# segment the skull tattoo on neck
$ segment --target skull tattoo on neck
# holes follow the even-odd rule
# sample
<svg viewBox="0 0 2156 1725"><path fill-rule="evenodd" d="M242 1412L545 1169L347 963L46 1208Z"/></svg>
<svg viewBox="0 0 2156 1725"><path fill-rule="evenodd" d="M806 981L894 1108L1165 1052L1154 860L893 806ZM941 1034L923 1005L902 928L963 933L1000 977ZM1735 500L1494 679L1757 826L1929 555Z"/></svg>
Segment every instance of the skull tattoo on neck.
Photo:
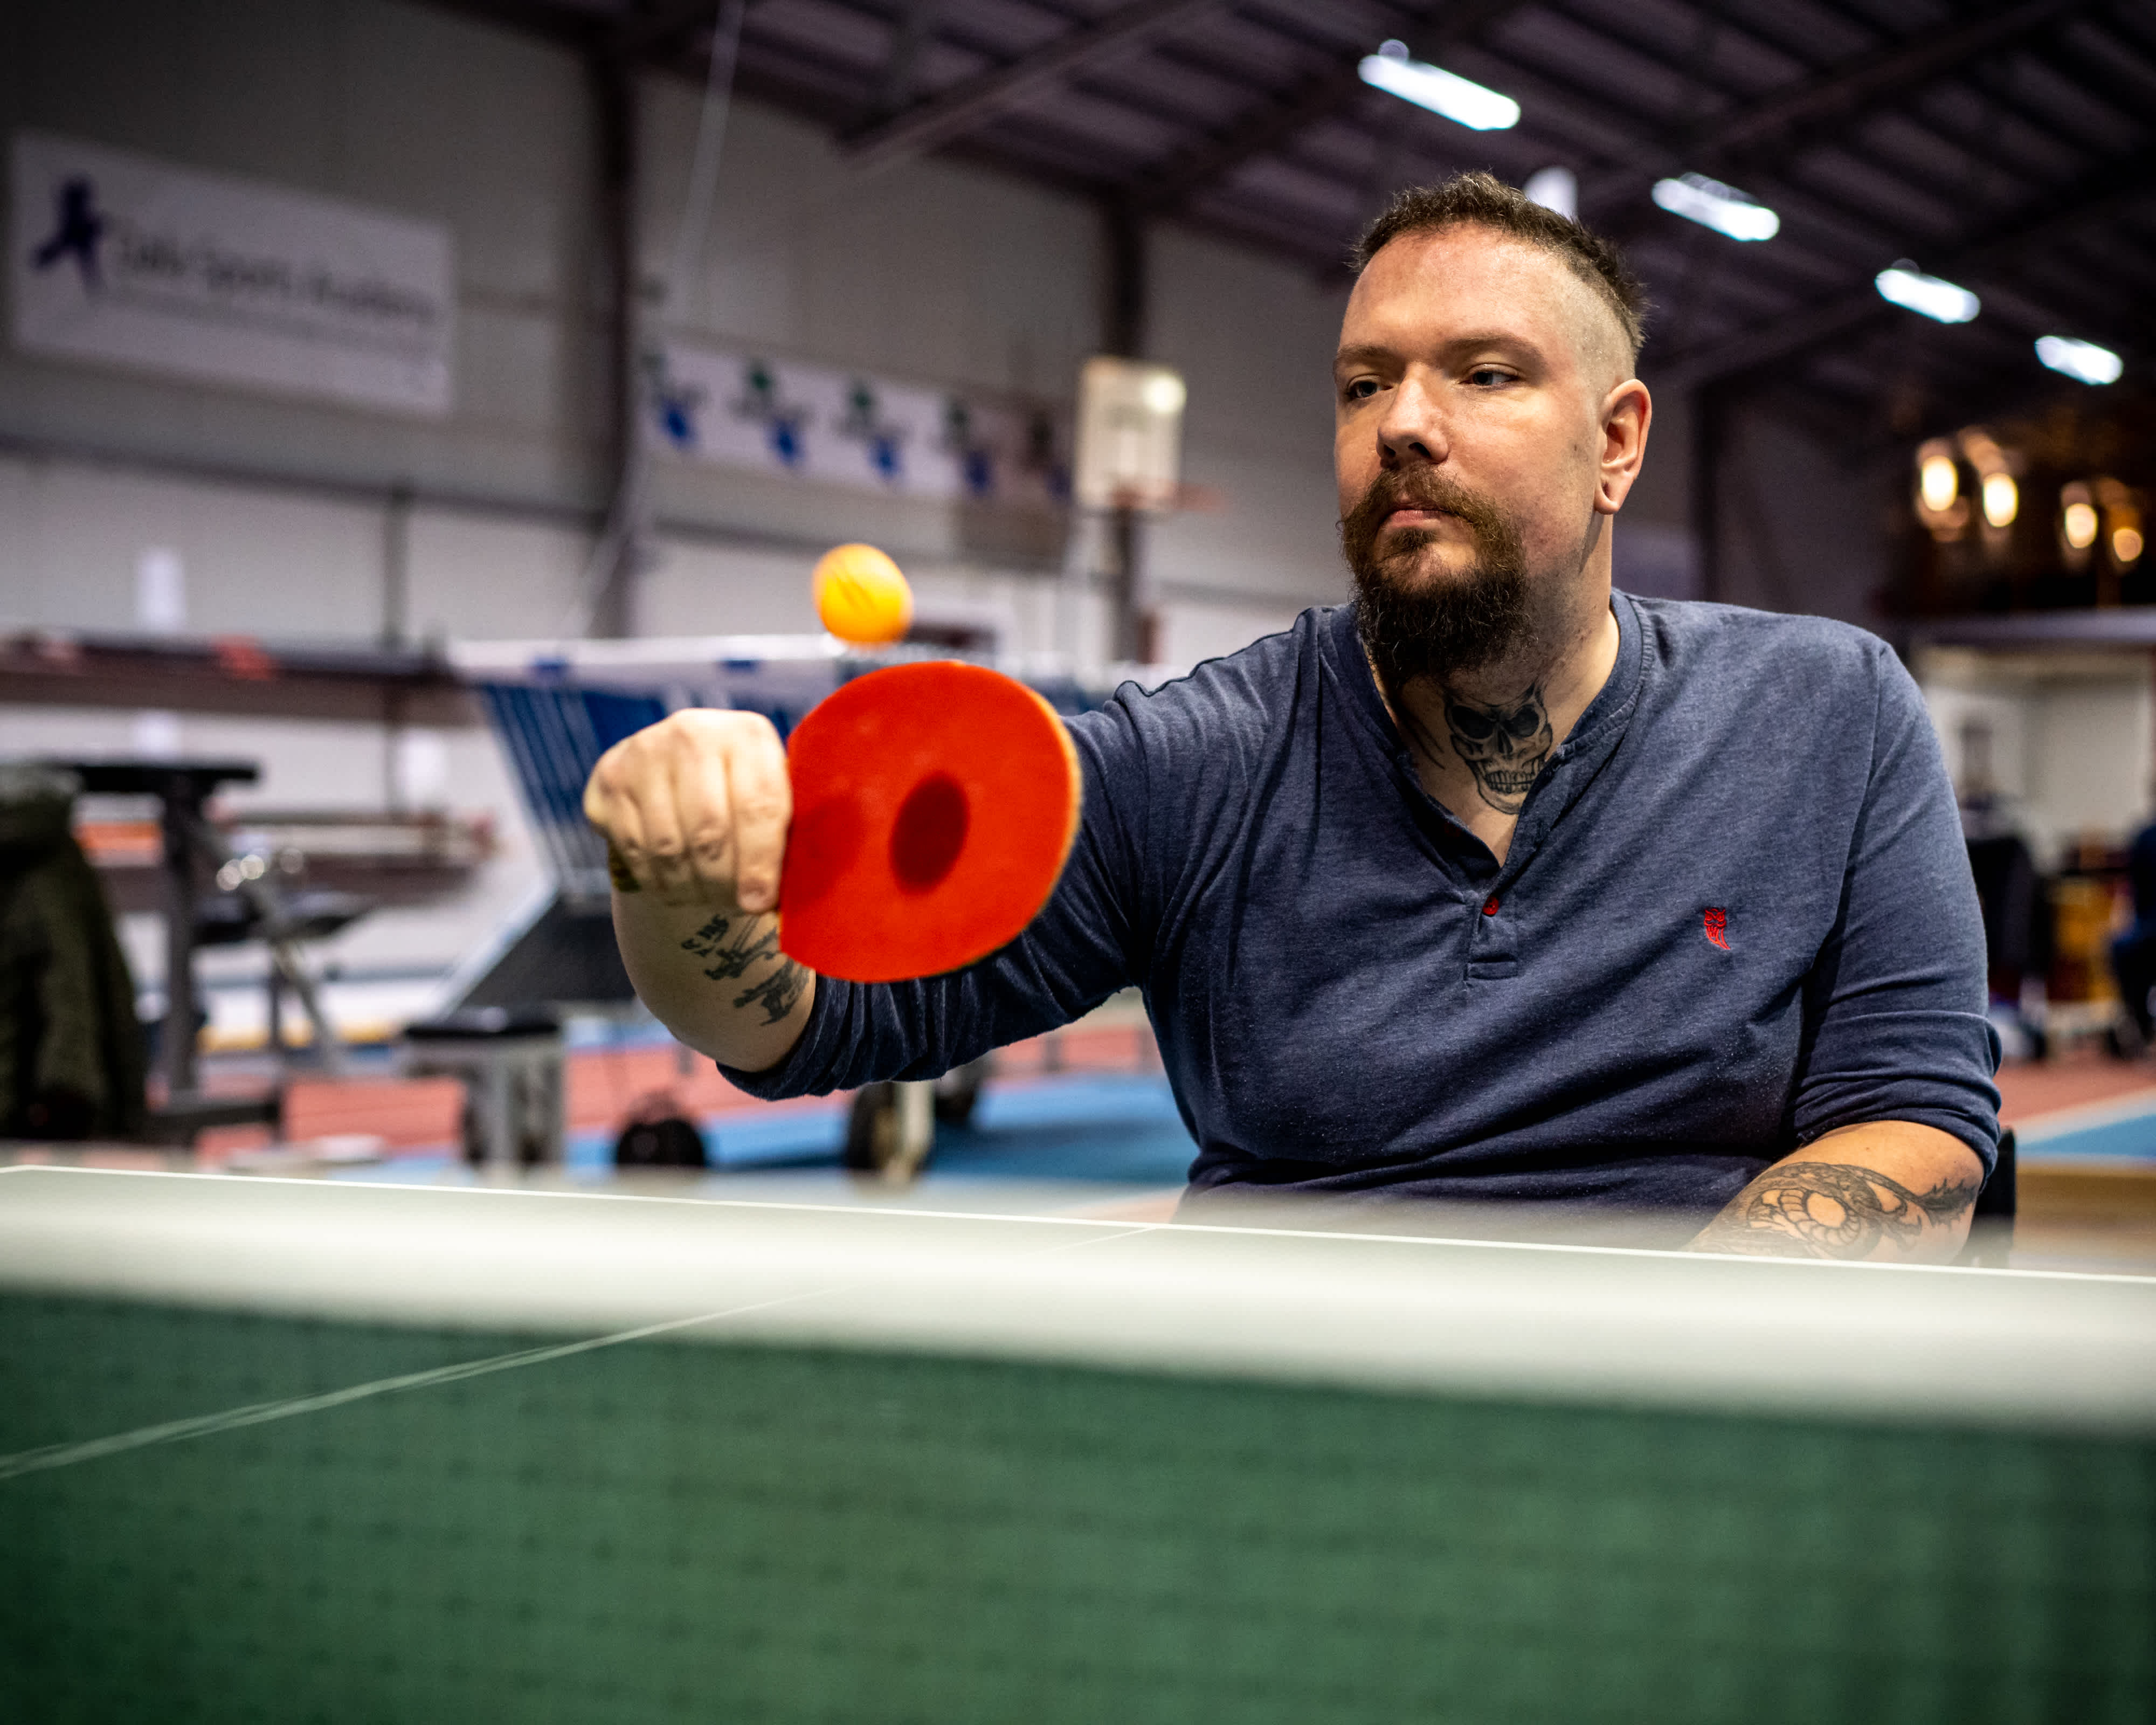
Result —
<svg viewBox="0 0 2156 1725"><path fill-rule="evenodd" d="M1465 701L1446 694L1444 703L1452 748L1473 773L1480 795L1492 809L1516 816L1553 746L1553 734L1539 684L1513 702L1489 705Z"/></svg>

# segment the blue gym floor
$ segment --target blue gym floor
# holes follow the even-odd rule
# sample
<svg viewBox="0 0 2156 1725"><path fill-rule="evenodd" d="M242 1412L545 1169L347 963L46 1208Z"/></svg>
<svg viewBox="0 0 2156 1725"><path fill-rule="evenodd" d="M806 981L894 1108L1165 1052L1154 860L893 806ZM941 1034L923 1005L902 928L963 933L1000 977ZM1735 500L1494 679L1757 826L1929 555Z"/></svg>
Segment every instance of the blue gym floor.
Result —
<svg viewBox="0 0 2156 1725"><path fill-rule="evenodd" d="M932 1159L912 1187L898 1189L858 1180L841 1166L847 1102L729 1108L701 1122L711 1168L708 1173L630 1177L701 1196L818 1202L877 1201L966 1208L993 1204L1014 1189L1061 1189L1061 1197L1037 1194L1037 1201L1057 1208L1104 1206L1182 1187L1194 1152L1164 1077L1156 1073L1100 1072L1013 1076L990 1081L968 1127L937 1126ZM2156 1166L2156 1096L2146 1091L2118 1099L2053 1111L2027 1120L2020 1128L2020 1152L2029 1166L2061 1163ZM339 1178L387 1181L462 1181L475 1177L446 1148L339 1170ZM568 1139L566 1176L579 1186L613 1183L612 1129L577 1132Z"/></svg>
<svg viewBox="0 0 2156 1725"><path fill-rule="evenodd" d="M2033 1162L2097 1160L2156 1164L2156 1106L2145 1093L2106 1102L2061 1110L2031 1120L2017 1131L2018 1153Z"/></svg>
<svg viewBox="0 0 2156 1725"><path fill-rule="evenodd" d="M1080 1183L1104 1200L1125 1192L1181 1186L1195 1150L1163 1077L1157 1075L1090 1074L990 1081L968 1127L937 1126L932 1158L914 1190L974 1183ZM840 1164L847 1105L836 1101L818 1107L728 1111L701 1122L714 1171L694 1183L701 1195L750 1195L780 1178L788 1196L828 1183L836 1191L853 1184ZM459 1177L462 1163L445 1154L404 1156L349 1170L344 1178L393 1181ZM598 1182L612 1178L613 1132L589 1130L571 1135L567 1149L567 1172L572 1181Z"/></svg>

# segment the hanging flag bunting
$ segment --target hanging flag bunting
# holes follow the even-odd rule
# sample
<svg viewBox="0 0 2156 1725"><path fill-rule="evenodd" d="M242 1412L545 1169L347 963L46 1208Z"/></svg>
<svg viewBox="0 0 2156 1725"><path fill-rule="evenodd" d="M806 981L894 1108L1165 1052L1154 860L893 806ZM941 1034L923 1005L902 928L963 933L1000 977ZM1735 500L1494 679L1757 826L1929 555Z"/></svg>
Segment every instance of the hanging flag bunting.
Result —
<svg viewBox="0 0 2156 1725"><path fill-rule="evenodd" d="M646 433L655 447L686 459L924 499L1039 505L1067 501L1070 482L1063 415L1046 404L983 399L824 367L670 342L648 359Z"/></svg>

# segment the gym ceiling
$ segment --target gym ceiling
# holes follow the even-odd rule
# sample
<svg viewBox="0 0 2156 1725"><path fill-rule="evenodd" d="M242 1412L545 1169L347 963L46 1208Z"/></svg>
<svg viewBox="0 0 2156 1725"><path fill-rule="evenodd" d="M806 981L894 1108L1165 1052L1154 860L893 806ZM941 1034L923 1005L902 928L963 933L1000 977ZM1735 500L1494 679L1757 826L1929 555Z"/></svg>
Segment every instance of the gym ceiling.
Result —
<svg viewBox="0 0 2156 1725"><path fill-rule="evenodd" d="M1516 183L1552 165L1575 173L1581 218L1624 243L1657 302L1645 368L1659 387L1769 389L1856 432L1909 437L2080 389L2035 363L2035 338L2062 334L2110 347L2144 383L2156 357L2156 0L1553 0L1387 3L1387 0L747 0L735 87L817 124L861 164L942 152L1096 199L1120 216L1178 223L1245 244L1345 285L1344 251L1390 187L1480 167ZM706 75L716 6L706 0L441 0L454 8L700 81ZM1474 131L1364 84L1358 64L1386 40L1519 103L1512 129ZM1779 215L1779 232L1765 243L1737 242L1656 206L1656 182L1689 172L1737 187ZM1874 277L1902 260L1977 293L1982 315L1961 325L1938 324L1882 300Z"/></svg>

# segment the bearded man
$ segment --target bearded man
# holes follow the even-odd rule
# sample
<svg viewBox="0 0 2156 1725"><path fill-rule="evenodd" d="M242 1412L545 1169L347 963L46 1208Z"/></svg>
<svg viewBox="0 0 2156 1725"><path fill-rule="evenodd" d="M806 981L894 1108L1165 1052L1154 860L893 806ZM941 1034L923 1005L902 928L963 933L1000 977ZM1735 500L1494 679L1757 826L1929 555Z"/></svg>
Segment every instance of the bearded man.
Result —
<svg viewBox="0 0 2156 1725"><path fill-rule="evenodd" d="M1055 896L1019 941L960 973L874 987L812 977L777 952L774 909L789 805L779 741L755 715L687 711L615 747L594 773L586 809L620 857L615 926L632 978L660 1019L753 1094L773 1097L924 1077L1070 1020L1124 986L1142 988L1182 1114L1198 1146L1185 1210L1235 1192L1535 1204L1547 1215L1636 1214L1645 1240L1714 1250L1942 1261L1958 1251L1999 1137L1979 916L1941 754L1912 682L1882 642L1836 623L1613 593L1610 532L1645 454L1652 403L1636 377L1643 297L1612 247L1486 175L1402 194L1363 239L1336 361L1336 475L1355 598L1147 696L1132 687L1070 725L1086 783L1081 829ZM688 947L737 952L716 985Z"/></svg>

